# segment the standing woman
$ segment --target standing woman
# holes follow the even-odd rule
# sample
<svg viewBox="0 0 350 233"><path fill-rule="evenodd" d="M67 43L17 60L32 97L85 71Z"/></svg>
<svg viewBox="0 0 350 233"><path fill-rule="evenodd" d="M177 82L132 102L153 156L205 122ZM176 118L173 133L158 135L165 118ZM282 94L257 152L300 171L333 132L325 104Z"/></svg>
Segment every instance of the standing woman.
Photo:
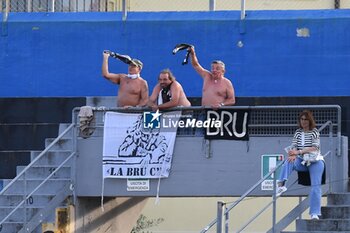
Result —
<svg viewBox="0 0 350 233"><path fill-rule="evenodd" d="M280 196L283 192L287 191L285 184L290 174L295 170L301 172L309 171L311 183L311 189L309 195L310 203L309 213L312 219L318 219L321 214L321 200L322 194L321 183L325 165L323 157L320 152L320 137L319 132L316 127L315 121L312 114L309 110L305 110L300 113L298 120L298 128L295 133L292 142L292 149L288 151L288 156L282 166L282 170L278 182L278 186L276 192L276 196ZM318 154L315 162L312 162L310 166L301 165L303 155L312 152Z"/></svg>

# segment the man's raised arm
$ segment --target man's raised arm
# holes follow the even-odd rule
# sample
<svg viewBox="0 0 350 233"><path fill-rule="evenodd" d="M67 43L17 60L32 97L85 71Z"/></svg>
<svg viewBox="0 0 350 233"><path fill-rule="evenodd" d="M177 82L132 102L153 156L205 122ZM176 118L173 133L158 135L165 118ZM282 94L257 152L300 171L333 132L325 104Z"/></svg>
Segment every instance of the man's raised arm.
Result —
<svg viewBox="0 0 350 233"><path fill-rule="evenodd" d="M193 67L196 71L202 78L206 78L209 74L210 76L210 72L202 67L199 62L195 52L194 46L193 46L188 49L191 51L190 55L191 59L191 63Z"/></svg>
<svg viewBox="0 0 350 233"><path fill-rule="evenodd" d="M103 53L102 73L102 76L107 79L114 83L118 84L120 83L120 79L123 75L122 74L118 74L110 73L109 74L108 61L110 55L107 53Z"/></svg>

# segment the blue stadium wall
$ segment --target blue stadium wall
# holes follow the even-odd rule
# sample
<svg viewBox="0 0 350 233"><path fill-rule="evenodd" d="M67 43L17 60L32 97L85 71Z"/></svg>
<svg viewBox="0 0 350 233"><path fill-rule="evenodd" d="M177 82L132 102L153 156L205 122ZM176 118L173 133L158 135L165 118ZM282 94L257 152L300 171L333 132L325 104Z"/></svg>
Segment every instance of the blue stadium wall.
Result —
<svg viewBox="0 0 350 233"><path fill-rule="evenodd" d="M211 60L220 59L226 63L227 69L226 76L231 79L235 87L238 105L339 104L342 108L342 133L350 137L350 108L350 10L328 10L324 11L248 11L246 20L240 21L240 12L194 12L128 13L127 21L123 21L121 13L9 13L8 23L0 23L0 179L14 177L17 165L29 164L31 150L42 150L44 146L44 139L48 137L56 137L59 123L69 123L71 119L71 111L74 107L85 105L87 96L116 96L117 87L101 77L102 50L107 49L138 58L144 62L143 77L148 81L150 89L154 88L159 71L165 68L170 68L181 83L194 105L200 104L202 81L190 65L180 65L186 53L182 50L174 56L172 50L176 44L184 42L194 44L201 64L209 69ZM127 72L126 65L116 60L110 59L110 72ZM296 32L301 29L309 32L309 36L302 37Z"/></svg>
<svg viewBox="0 0 350 233"><path fill-rule="evenodd" d="M175 44L184 42L194 44L201 64L209 69L211 60L220 59L226 63L227 69L226 76L232 80L236 90L236 95L240 97L309 96L350 96L350 10L324 10L320 11L248 11L246 20L240 21L240 11L204 12L164 12L158 13L130 12L124 22L120 13L10 13L7 23L0 24L1 29L0 46L0 74L1 78L0 97L66 97L89 96L114 96L118 88L101 77L102 50L107 49L138 58L144 62L143 76L149 83L150 89L155 85L159 71L169 67L182 84L188 96L197 97L201 95L202 81L190 65L181 66L185 51L180 52L174 56L172 50ZM110 60L110 72L126 72L126 65L116 60ZM310 36L302 37L297 35L297 29L307 29ZM243 46L237 46L240 40Z"/></svg>

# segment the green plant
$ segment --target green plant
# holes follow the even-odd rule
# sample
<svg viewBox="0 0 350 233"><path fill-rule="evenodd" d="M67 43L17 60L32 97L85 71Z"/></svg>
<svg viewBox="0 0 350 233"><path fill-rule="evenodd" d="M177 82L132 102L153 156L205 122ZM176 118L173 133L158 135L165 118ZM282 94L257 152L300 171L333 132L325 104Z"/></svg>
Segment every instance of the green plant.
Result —
<svg viewBox="0 0 350 233"><path fill-rule="evenodd" d="M150 231L142 231L145 229L156 226L163 222L164 220L163 218L153 219L148 219L145 215L141 214L138 219L136 223L136 226L132 229L131 233L153 233Z"/></svg>

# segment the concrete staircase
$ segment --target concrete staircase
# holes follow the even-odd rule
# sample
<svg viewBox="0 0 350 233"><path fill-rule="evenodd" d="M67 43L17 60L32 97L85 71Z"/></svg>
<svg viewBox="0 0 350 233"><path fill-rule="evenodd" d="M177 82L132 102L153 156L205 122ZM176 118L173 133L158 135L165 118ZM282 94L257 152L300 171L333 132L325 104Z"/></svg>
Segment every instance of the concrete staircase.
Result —
<svg viewBox="0 0 350 233"><path fill-rule="evenodd" d="M37 233L42 232L41 223L48 222L55 222L55 209L58 207L66 207L70 201L68 197L72 195L73 188L72 169L75 154L73 146L73 141L72 134L74 127L68 128L70 124L61 124L59 131L60 139L49 138L45 140L45 147L47 152L42 155L41 151L31 151L31 163L27 166L17 166L17 175L10 187L5 187L13 181L11 180L3 180L4 189L0 194L0 222L4 222L0 226L0 232L10 233L19 232L33 232ZM65 133L65 135L60 134Z"/></svg>
<svg viewBox="0 0 350 233"><path fill-rule="evenodd" d="M296 231L293 231L293 233L335 233L335 232L340 233L350 232L350 193L335 193L327 195L327 205L321 208L322 215L320 220L312 220L300 219L296 220ZM282 233L292 233L291 231L282 231Z"/></svg>

